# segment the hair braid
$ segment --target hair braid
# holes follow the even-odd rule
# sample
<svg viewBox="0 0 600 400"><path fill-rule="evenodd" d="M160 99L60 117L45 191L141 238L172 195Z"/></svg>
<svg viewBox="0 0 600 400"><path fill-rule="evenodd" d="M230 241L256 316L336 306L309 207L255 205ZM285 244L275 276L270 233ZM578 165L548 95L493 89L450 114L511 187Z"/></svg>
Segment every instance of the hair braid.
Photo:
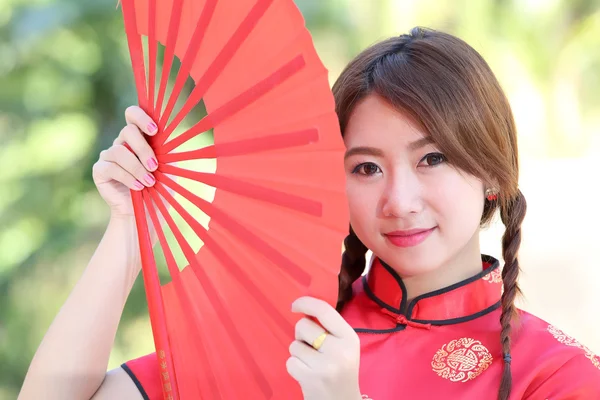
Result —
<svg viewBox="0 0 600 400"><path fill-rule="evenodd" d="M514 303L516 298L521 292L517 281L520 269L518 258L518 253L521 242L521 225L525 217L527 205L524 196L519 190L514 200L501 204L500 209L500 213L502 221L506 228L502 240L503 256L505 263L502 273L504 290L501 299L502 311L500 319L501 325L501 340L504 359L504 367L498 397L499 400L507 400L510 396L512 385L511 360L511 334L513 323L516 322L517 310Z"/></svg>
<svg viewBox="0 0 600 400"><path fill-rule="evenodd" d="M350 225L349 233L344 242L345 249L342 258L340 273L338 277L339 283L338 301L336 307L337 311L340 312L344 306L352 297L352 284L361 276L365 269L366 265L366 260L365 255L368 249L359 239L354 232Z"/></svg>

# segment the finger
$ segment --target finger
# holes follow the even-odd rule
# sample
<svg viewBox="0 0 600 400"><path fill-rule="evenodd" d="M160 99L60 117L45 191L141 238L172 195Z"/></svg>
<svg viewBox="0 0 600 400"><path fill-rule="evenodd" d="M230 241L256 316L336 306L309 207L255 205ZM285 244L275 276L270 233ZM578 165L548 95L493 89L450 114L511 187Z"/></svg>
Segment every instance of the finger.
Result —
<svg viewBox="0 0 600 400"><path fill-rule="evenodd" d="M139 159L123 145L116 145L100 153L100 159L117 164L136 179L140 182L149 187L154 185L156 179L146 169L141 163Z"/></svg>
<svg viewBox="0 0 600 400"><path fill-rule="evenodd" d="M115 141L115 144L127 144L135 154L139 160L141 160L148 171L153 171L157 169L158 163L154 152L150 145L144 137L137 126L133 124L129 124L122 129L118 137Z"/></svg>
<svg viewBox="0 0 600 400"><path fill-rule="evenodd" d="M310 319L305 317L300 320L296 323L295 330L295 339L306 342L312 349L316 351L312 346L312 344L325 330L318 324ZM319 350L323 352L323 347L325 346L325 342L330 341L334 339L331 335L328 335Z"/></svg>
<svg viewBox="0 0 600 400"><path fill-rule="evenodd" d="M144 187L136 178L117 164L106 160L100 160L93 166L94 174L98 182L106 182L112 180L118 181L130 189L138 191L142 190Z"/></svg>
<svg viewBox="0 0 600 400"><path fill-rule="evenodd" d="M340 338L352 335L354 331L337 311L325 301L311 297L306 296L298 299L292 304L292 311L315 317L326 330L335 336Z"/></svg>
<svg viewBox="0 0 600 400"><path fill-rule="evenodd" d="M158 129L156 124L148 114L138 106L131 106L126 109L125 113L125 117L127 124L133 124L137 126L141 131L151 136L155 135L157 133Z"/></svg>
<svg viewBox="0 0 600 400"><path fill-rule="evenodd" d="M299 359L300 360L311 369L319 363L322 359L323 355L310 346L304 342L299 340L294 340L289 347L290 355Z"/></svg>
<svg viewBox="0 0 600 400"><path fill-rule="evenodd" d="M312 372L310 368L304 363L296 357L292 356L287 360L286 364L286 368L289 374L298 382L302 384L310 380L312 376Z"/></svg>

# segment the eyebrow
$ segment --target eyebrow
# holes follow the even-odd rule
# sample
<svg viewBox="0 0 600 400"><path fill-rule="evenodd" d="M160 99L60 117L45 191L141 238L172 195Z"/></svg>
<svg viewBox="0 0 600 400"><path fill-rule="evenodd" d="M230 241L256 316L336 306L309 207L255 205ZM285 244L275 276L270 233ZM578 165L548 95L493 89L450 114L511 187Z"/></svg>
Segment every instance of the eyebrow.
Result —
<svg viewBox="0 0 600 400"><path fill-rule="evenodd" d="M348 158L355 155L368 155L378 157L383 157L384 153L383 150L377 148L365 146L357 146L359 147L354 147L347 150L344 156L344 160ZM412 142L408 146L409 150L412 151L419 149L427 145L434 143L434 140L430 136L426 136Z"/></svg>
<svg viewBox="0 0 600 400"><path fill-rule="evenodd" d="M383 151L377 148L370 147L364 146L357 146L359 147L354 147L347 150L344 156L344 160L352 156L357 155L368 155L378 157L383 157Z"/></svg>
<svg viewBox="0 0 600 400"><path fill-rule="evenodd" d="M434 140L430 137L432 136L426 136L412 142L408 145L409 150L413 151L421 148L427 145L435 143L434 142Z"/></svg>

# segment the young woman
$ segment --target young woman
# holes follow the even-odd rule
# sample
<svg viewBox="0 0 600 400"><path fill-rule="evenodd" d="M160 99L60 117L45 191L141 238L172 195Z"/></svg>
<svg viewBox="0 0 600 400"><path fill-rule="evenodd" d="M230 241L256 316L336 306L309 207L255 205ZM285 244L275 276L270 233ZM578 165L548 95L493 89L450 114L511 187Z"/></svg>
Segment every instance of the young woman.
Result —
<svg viewBox="0 0 600 400"><path fill-rule="evenodd" d="M351 226L341 264L339 300L336 310L315 298L300 298L292 305L295 311L316 317L326 330L305 317L299 321L286 369L299 383L307 400L395 399L600 399L600 358L583 345L546 322L515 307L514 302L519 293L519 246L527 202L518 187L517 135L510 106L490 68L476 51L455 36L416 27L408 34L386 40L365 50L347 66L334 86L337 111L347 150L345 160ZM21 399L161 399L162 393L155 354L130 361L105 375L107 362L123 306L140 267L134 221L128 191L152 185L156 161L142 134L153 135L157 127L139 108L131 107L126 114L128 123L111 148L103 152L93 171L98 190L114 211L106 233L87 269L45 337L32 362L21 395ZM480 252L479 231L498 211L506 229L502 240L504 264ZM368 248L375 254L368 264L364 258ZM135 156L122 147L123 141L131 145ZM371 266L364 277L365 263Z"/></svg>

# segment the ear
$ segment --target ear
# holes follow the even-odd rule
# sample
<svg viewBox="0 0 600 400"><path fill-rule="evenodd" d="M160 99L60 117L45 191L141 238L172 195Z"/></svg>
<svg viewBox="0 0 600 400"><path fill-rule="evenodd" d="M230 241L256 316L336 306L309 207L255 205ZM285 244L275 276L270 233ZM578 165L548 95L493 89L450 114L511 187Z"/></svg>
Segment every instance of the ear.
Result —
<svg viewBox="0 0 600 400"><path fill-rule="evenodd" d="M491 179L483 182L483 187L484 195L487 195L488 191L491 190L495 191L497 193L501 192L500 191L500 187L498 181L495 179Z"/></svg>

